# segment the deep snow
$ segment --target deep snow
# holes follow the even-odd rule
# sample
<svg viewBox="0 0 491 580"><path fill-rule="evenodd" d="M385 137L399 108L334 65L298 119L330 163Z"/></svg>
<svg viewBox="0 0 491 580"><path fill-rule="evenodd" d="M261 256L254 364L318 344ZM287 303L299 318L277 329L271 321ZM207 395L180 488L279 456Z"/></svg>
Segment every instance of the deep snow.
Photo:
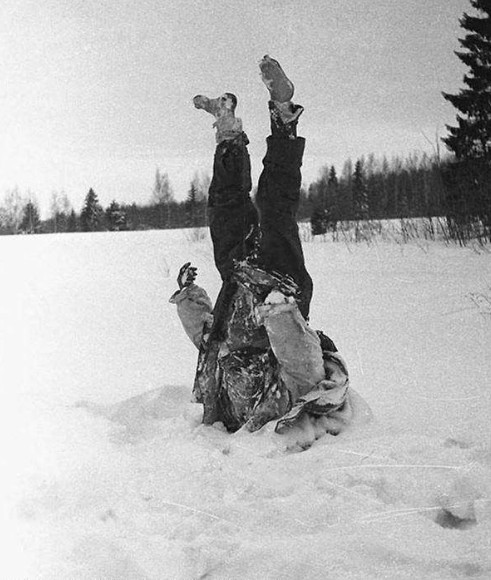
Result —
<svg viewBox="0 0 491 580"><path fill-rule="evenodd" d="M200 424L200 406L189 402L197 353L180 328L174 306L168 303L179 266L190 258L199 269L199 282L215 297L219 287L209 241L193 242L193 231L53 235L0 238L1 295L0 318L2 553L0 577L10 580L315 579L409 579L491 578L491 356L491 253L430 243L409 245L382 243L363 245L310 242L303 247L316 285L310 323L330 334L349 364L352 385L373 408L374 421L337 438L326 436L305 453L285 453L283 440L268 427L256 434L230 434Z"/></svg>

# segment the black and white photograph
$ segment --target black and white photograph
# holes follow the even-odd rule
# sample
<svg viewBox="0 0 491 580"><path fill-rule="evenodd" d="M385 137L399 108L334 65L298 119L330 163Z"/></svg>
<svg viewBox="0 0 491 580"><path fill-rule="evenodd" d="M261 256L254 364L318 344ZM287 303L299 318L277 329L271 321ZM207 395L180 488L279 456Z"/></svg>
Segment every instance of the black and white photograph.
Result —
<svg viewBox="0 0 491 580"><path fill-rule="evenodd" d="M491 0L233 0L4 0L0 1L0 485L1 580L491 580Z"/></svg>

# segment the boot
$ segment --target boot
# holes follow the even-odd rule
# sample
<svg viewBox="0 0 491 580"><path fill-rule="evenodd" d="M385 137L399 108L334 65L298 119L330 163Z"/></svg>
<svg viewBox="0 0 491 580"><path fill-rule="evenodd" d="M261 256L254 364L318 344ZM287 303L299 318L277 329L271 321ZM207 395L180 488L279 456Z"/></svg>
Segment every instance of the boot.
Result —
<svg viewBox="0 0 491 580"><path fill-rule="evenodd" d="M269 91L271 100L282 103L291 101L294 93L294 85L288 78L278 62L267 55L265 55L259 65L261 72L262 79Z"/></svg>
<svg viewBox="0 0 491 580"><path fill-rule="evenodd" d="M216 120L213 126L216 130L216 140L218 144L224 140L233 140L243 132L241 119L235 117L235 110L237 103L237 97L231 93L224 93L222 96L212 99L202 95L198 95L194 97L193 102L195 108L204 110L215 117Z"/></svg>

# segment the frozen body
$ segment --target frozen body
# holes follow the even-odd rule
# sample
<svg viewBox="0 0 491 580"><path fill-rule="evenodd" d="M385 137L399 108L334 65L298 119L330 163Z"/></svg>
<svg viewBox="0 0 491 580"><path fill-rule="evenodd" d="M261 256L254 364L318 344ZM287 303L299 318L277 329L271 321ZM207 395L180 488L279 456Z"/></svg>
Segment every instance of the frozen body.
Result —
<svg viewBox="0 0 491 580"><path fill-rule="evenodd" d="M270 93L269 105L271 128L256 197L258 211L250 199L251 173L247 136L242 130L242 122L235 117L236 97L229 92L214 100L198 95L194 100L196 108L203 109L215 117L217 141L208 201L210 228L216 266L224 283L214 307L205 291L194 283L195 271L186 280L186 266L180 274L180 289L171 297L187 334L200 350L194 387L195 400L204 404L204 422L210 425L220 420L230 432L245 426L250 431L256 431L273 419L280 419L275 428L279 433L309 416L323 432L338 434L352 416L348 371L332 340L309 327L308 320L313 284L306 267L296 219L301 183L301 169L305 140L297 135L297 122L304 108L292 103L293 86L277 62L267 56L260 63L262 75Z"/></svg>
<svg viewBox="0 0 491 580"><path fill-rule="evenodd" d="M283 453L284 438L269 431L227 433L201 424L201 405L188 404L195 354L167 300L175 282L167 275L189 258L200 267L200 278L213 297L220 289L213 267L213 248L208 239L194 243L186 230L31 236L6 236L0 239L0 257L3 275L0 306L0 389L2 554L0 576L12 580L191 580L202 578L249 580L266 579L414 580L485 579L491 578L491 400L490 315L491 254L480 248L458 248L421 239L403 244L393 223L384 224L384 236L369 245L313 240L304 245L307 264L316 271L316 299L312 304L312 317L331 332L351 363L351 378L372 406L376 420L360 433L345 431L337 437L323 437L304 453Z"/></svg>

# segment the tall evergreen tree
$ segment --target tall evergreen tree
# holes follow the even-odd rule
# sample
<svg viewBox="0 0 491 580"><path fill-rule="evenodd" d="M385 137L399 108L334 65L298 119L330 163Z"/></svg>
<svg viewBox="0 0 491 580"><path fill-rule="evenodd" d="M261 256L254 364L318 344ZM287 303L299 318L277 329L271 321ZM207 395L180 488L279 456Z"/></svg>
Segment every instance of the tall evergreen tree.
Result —
<svg viewBox="0 0 491 580"><path fill-rule="evenodd" d="M106 210L105 215L106 222L107 226L110 231L122 231L128 229L127 224L127 218L126 213L117 202L113 200Z"/></svg>
<svg viewBox="0 0 491 580"><path fill-rule="evenodd" d="M20 229L24 232L28 234L33 234L38 232L41 224L39 215L39 211L37 207L33 201L29 200L25 206L23 211L23 215L22 220L20 225Z"/></svg>
<svg viewBox="0 0 491 580"><path fill-rule="evenodd" d="M309 198L312 205L312 211L310 219L312 235L322 235L327 232L328 212L327 206L329 171L328 166L323 166L320 171L320 174L318 179L309 186Z"/></svg>
<svg viewBox="0 0 491 580"><path fill-rule="evenodd" d="M100 205L96 194L91 187L85 199L84 206L81 213L80 220L81 230L85 232L93 231L97 231L101 229L103 212L101 205Z"/></svg>
<svg viewBox="0 0 491 580"><path fill-rule="evenodd" d="M339 184L337 175L336 170L334 165L332 165L329 171L328 181L327 188L327 207L329 219L331 221L334 223L340 218L339 205Z"/></svg>
<svg viewBox="0 0 491 580"><path fill-rule="evenodd" d="M67 226L66 231L69 232L76 232L78 229L78 219L76 213L74 209L72 209L68 217L67 222Z"/></svg>
<svg viewBox="0 0 491 580"><path fill-rule="evenodd" d="M457 51L456 54L469 69L463 80L466 86L457 94L442 93L444 97L458 110L456 127L448 126L449 135L443 140L449 149L455 154L456 162L444 167L443 177L446 188L446 210L452 236L462 242L471 237L477 235L491 240L491 0L470 0L472 7L479 12L479 16L471 16L465 13L459 23L467 33L465 38L458 40L465 51Z"/></svg>
<svg viewBox="0 0 491 580"><path fill-rule="evenodd" d="M198 191L195 183L193 181L190 186L185 204L186 226L191 227L196 227L199 225L198 220Z"/></svg>
<svg viewBox="0 0 491 580"><path fill-rule="evenodd" d="M322 235L327 233L328 225L328 219L327 210L320 205L315 205L312 211L311 218L310 217L311 229L312 235Z"/></svg>
<svg viewBox="0 0 491 580"><path fill-rule="evenodd" d="M338 184L338 180L336 170L334 165L332 165L329 171L328 184L331 186L337 186Z"/></svg>
<svg viewBox="0 0 491 580"><path fill-rule="evenodd" d="M359 159L355 165L352 184L354 211L354 215L355 219L360 220L368 219L369 215L368 198L368 194L363 167L363 162Z"/></svg>
<svg viewBox="0 0 491 580"><path fill-rule="evenodd" d="M471 5L485 16L481 17L470 16L465 12L460 22L461 27L468 32L464 38L458 40L465 51L455 52L461 61L470 69L463 79L467 87L463 89L457 94L443 93L444 98L450 102L459 112L456 127L448 126L449 136L443 139L448 148L455 153L457 159L481 159L491 163L491 0L471 0Z"/></svg>
<svg viewBox="0 0 491 580"><path fill-rule="evenodd" d="M299 206L297 212L297 220L301 221L309 217L311 213L311 203L310 203L307 190L301 186L299 194Z"/></svg>

